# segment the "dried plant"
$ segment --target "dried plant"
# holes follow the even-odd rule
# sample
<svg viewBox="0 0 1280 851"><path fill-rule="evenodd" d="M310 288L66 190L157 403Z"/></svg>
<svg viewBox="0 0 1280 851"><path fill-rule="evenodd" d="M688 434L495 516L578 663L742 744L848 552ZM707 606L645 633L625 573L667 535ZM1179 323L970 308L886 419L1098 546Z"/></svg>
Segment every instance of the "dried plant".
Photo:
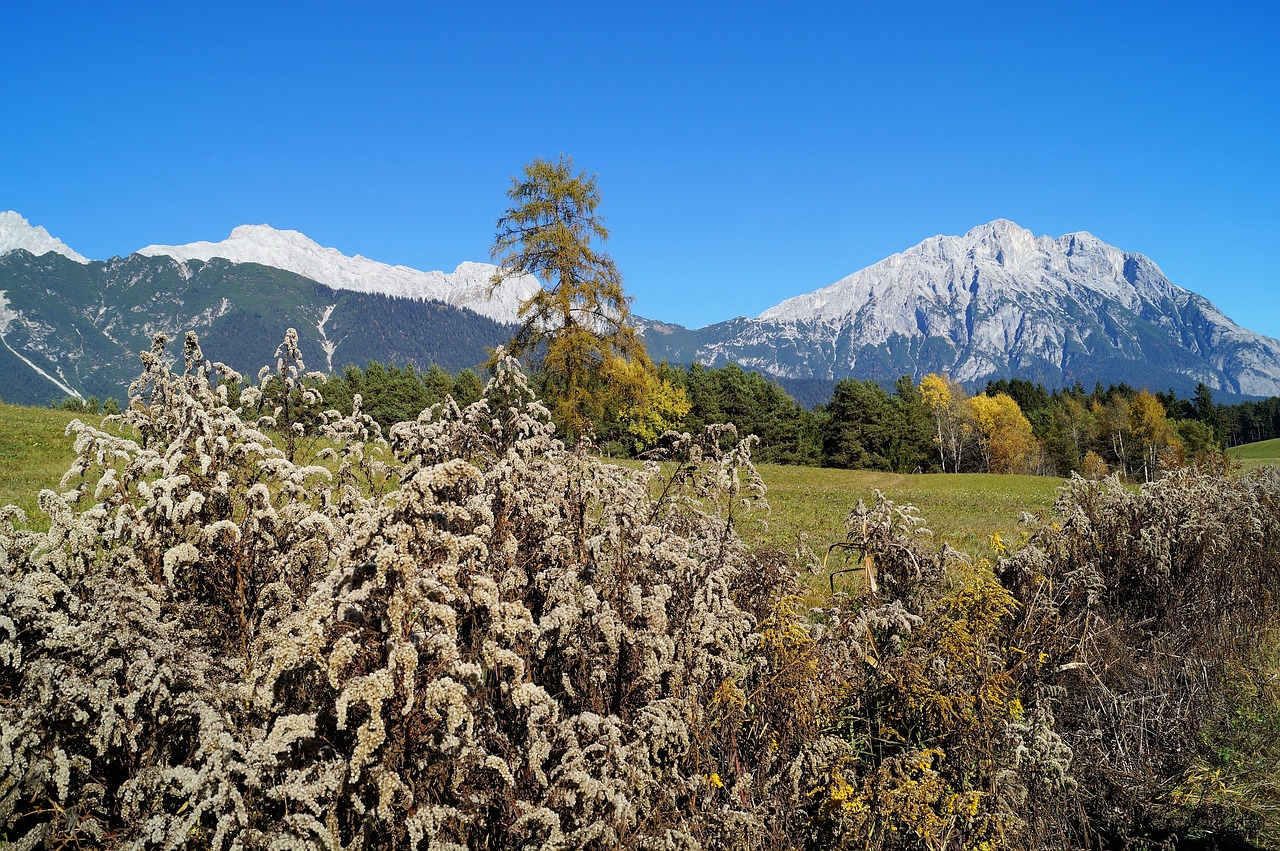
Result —
<svg viewBox="0 0 1280 851"><path fill-rule="evenodd" d="M911 506L858 503L831 554L848 555L859 579L811 610L787 556L745 546L738 529L765 516L765 489L733 427L664 438L664 459L626 470L558 441L549 414L513 361L501 356L481 400L462 407L449 398L383 434L355 397L351 414L324 410L285 337L275 379L233 396L240 376L207 361L190 334L178 369L158 337L126 410L97 427L72 423L76 456L61 489L40 494L48 531L30 531L17 508L0 509L0 835L11 848L324 849L1063 848L1169 839L1226 825L1259 836L1266 802L1234 806L1209 744L1230 733L1240 707L1263 705L1240 684L1262 681L1276 625L1280 473L1235 477L1180 470L1141 491L1076 480L1014 555L993 538L993 564L934 547ZM257 408L278 386L307 409L307 426L278 399L265 419Z"/></svg>
<svg viewBox="0 0 1280 851"><path fill-rule="evenodd" d="M678 847L762 833L763 814L734 798L730 711L757 640L753 617L736 601L763 588L733 525L762 491L745 443L723 452L718 437L674 440L671 478L657 462L629 472L558 444L548 415L513 362L502 358L482 400L462 410L450 400L392 429L384 455L374 424L361 414L325 414L329 466L297 465L229 403L227 371L206 361L190 335L179 374L165 362L163 338L147 355L128 410L99 429L75 423L77 459L65 481L78 489L41 497L52 527L42 535L4 526L0 668L5 732L0 757L0 821L19 847L82 843L128 847L636 847ZM245 410L259 402L252 389L239 398Z"/></svg>
<svg viewBox="0 0 1280 851"><path fill-rule="evenodd" d="M1179 470L1135 493L1113 479L1101 484L1074 479L1060 496L1055 519L1038 522L1026 547L1002 564L1001 578L1021 604L1010 642L1023 656L1015 672L1039 712L1053 714L1055 728L1074 754L1071 773L1079 780L1077 843L1098 835L1107 842L1160 841L1187 834L1206 813L1172 805L1172 794L1213 747L1208 737L1237 704L1229 698L1235 680L1249 677L1259 659L1268 658L1280 610L1280 476L1273 467L1238 476Z"/></svg>

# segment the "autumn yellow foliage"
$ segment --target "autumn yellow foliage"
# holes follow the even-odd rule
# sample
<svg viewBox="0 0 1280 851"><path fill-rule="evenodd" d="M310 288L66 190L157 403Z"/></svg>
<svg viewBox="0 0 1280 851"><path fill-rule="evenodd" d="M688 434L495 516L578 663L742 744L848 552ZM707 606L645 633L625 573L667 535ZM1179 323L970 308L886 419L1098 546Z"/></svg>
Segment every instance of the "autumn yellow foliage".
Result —
<svg viewBox="0 0 1280 851"><path fill-rule="evenodd" d="M986 464L988 473L1029 473L1038 445L1029 422L1014 399L1006 394L1001 393L994 396L980 395L968 399L966 404L973 421L979 450Z"/></svg>

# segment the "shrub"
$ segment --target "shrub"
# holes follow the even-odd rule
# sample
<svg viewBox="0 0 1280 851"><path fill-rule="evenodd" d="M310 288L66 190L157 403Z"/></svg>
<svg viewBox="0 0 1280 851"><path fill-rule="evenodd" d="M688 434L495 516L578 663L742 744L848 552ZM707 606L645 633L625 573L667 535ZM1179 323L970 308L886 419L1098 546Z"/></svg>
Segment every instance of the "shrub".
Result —
<svg viewBox="0 0 1280 851"><path fill-rule="evenodd" d="M1274 681L1280 527L1280 472L1266 468L1242 477L1181 469L1140 491L1076 479L1015 554L993 536L991 562L933 546L911 506L858 503L832 553L848 554L861 580L812 608L785 555L744 546L737 529L767 508L750 449L730 425L662 439L665 462L625 470L556 440L550 417L513 361L500 357L481 398L463 406L449 398L383 434L355 394L350 415L330 410L289 364L256 389L205 357L189 334L178 372L158 337L125 409L96 428L72 422L76 456L61 488L39 495L49 531L30 531L17 508L0 509L0 831L11 847L204 848L996 849L1158 845L1196 836L1275 837L1275 791L1264 770L1280 729ZM322 447L311 464L275 446L270 429L299 423L281 394L266 418L249 423L265 393L296 391Z"/></svg>
<svg viewBox="0 0 1280 851"><path fill-rule="evenodd" d="M1113 479L1101 484L1074 479L1059 501L1057 519L1037 523L1026 546L1002 564L1001 579L1021 604L1010 640L1024 661L1015 668L1028 710L1053 715L1055 726L1074 754L1071 770L1080 783L1079 805L1087 823L1077 829L1078 842L1092 832L1116 844L1214 832L1231 826L1236 816L1224 809L1189 807L1183 781L1217 748L1226 721L1258 698L1240 694L1238 683L1274 675L1274 638L1280 610L1280 470L1265 468L1242 476L1214 475L1191 469L1178 470L1134 493Z"/></svg>
<svg viewBox="0 0 1280 851"><path fill-rule="evenodd" d="M25 532L10 511L0 532L0 714L0 820L18 847L82 843L126 847L410 847L428 836L435 847L676 847L761 834L765 815L745 791L752 780L734 761L733 739L743 722L738 694L758 640L743 592L770 594L734 529L744 506L763 497L744 442L731 449L678 438L670 477L654 462L632 473L564 448L514 363L502 360L482 399L463 409L450 400L391 430L386 465L372 463L381 441L369 419L326 412L323 429L343 455L324 466L297 465L229 405L222 368L207 363L189 335L181 374L170 371L159 338L125 412L98 430L75 422L77 459L63 483L77 488L40 497L53 525L47 534ZM257 401L251 389L239 399L246 409Z"/></svg>

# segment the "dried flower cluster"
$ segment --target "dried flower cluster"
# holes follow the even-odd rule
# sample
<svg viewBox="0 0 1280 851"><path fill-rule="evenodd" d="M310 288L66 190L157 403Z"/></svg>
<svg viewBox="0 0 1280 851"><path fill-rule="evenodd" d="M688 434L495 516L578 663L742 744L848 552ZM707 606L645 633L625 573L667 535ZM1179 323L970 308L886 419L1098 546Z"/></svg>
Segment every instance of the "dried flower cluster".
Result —
<svg viewBox="0 0 1280 851"><path fill-rule="evenodd" d="M97 428L73 422L76 457L60 492L40 495L49 530L31 531L15 508L0 510L0 836L10 848L389 849L997 848L1078 847L1154 823L1155 800L1196 758L1187 729L1208 729L1231 666L1249 662L1275 618L1280 482L1273 472L1239 479L1180 473L1137 493L1078 481L1021 550L991 566L930 548L915 510L883 500L852 512L840 552L866 579L810 610L784 557L745 547L736 530L765 500L746 442L719 426L700 439L669 434L665 462L626 470L557 443L550 417L512 361L501 358L481 400L464 408L448 400L382 433L356 400L351 415L325 410L287 337L274 375L236 396L237 375L205 360L193 335L186 339L181 372L168 365L158 338L125 411ZM309 466L292 456L304 434L322 447Z"/></svg>
<svg viewBox="0 0 1280 851"><path fill-rule="evenodd" d="M718 441L677 440L671 476L655 462L631 472L559 446L548 416L512 361L502 361L482 400L462 410L449 401L382 435L366 416L323 413L320 433L327 448L315 466L296 465L267 435L288 414L277 401L272 422L246 423L263 390L248 389L233 408L227 387L239 378L205 359L189 335L180 373L165 363L163 338L147 355L128 410L99 429L74 422L76 459L60 494L41 495L51 529L35 534L10 510L0 531L0 828L17 848L67 845L236 848L553 847L686 847L751 830L765 817L707 778L736 776L718 728L718 694L733 693L752 662L754 619L735 600L761 580L732 524L763 493L743 446L721 453ZM285 342L282 357L283 391L307 390Z"/></svg>
<svg viewBox="0 0 1280 851"><path fill-rule="evenodd" d="M1117 844L1142 840L1153 844L1193 833L1275 831L1274 791L1269 826L1247 811L1245 789L1234 790L1235 806L1215 811L1184 787L1206 758L1221 757L1234 743L1217 737L1221 726L1241 710L1236 683L1278 680L1275 654L1280 616L1280 469L1264 467L1239 476L1183 468L1135 493L1113 479L1102 484L1075 479L1060 498L1055 519L1036 523L1027 545L1000 566L999 577L1021 604L1008 641L1024 655L1018 673L1027 706L1054 719L1055 728L1073 753L1072 770L1081 783L1078 809L1088 813L1089 829ZM1259 743L1274 752L1277 742L1273 734ZM1265 710L1274 717L1277 706L1274 691Z"/></svg>

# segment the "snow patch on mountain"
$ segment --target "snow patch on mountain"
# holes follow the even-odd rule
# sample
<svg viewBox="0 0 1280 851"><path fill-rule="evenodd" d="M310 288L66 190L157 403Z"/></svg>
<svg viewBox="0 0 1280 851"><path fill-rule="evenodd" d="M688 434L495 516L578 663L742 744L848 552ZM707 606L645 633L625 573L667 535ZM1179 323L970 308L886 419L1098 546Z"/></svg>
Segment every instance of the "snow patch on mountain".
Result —
<svg viewBox="0 0 1280 851"><path fill-rule="evenodd" d="M0 290L0 344L34 371L49 381L65 394L83 400L83 396L75 389L67 384L60 368L56 369L63 380L56 378L36 364L21 352L13 348L5 337L13 323L24 321L21 312L13 310L4 290Z"/></svg>
<svg viewBox="0 0 1280 851"><path fill-rule="evenodd" d="M333 373L333 355L340 341L335 342L328 338L325 328L337 305L325 305L316 325L317 330L320 336L322 350L325 352L328 372Z"/></svg>
<svg viewBox="0 0 1280 851"><path fill-rule="evenodd" d="M490 280L497 268L491 264L464 262L451 273L418 270L402 265L393 266L357 255L347 256L334 248L321 246L298 231L276 229L266 225L242 225L234 229L229 238L220 242L196 242L178 246L150 245L136 252L148 256L168 256L181 261L197 260L206 261L216 257L239 263L256 263L293 272L333 288L423 300L437 300L478 313L499 322L516 323L520 305L539 289L536 278L526 275L506 280L490 295Z"/></svg>
<svg viewBox="0 0 1280 851"><path fill-rule="evenodd" d="M10 303L6 295L6 290L0 290L0 337L7 332L12 322L18 318L18 312L10 308Z"/></svg>
<svg viewBox="0 0 1280 851"><path fill-rule="evenodd" d="M0 215L0 256L15 250L25 250L36 256L40 256L50 252L55 252L81 264L87 264L91 261L74 251L60 240L50 235L44 227L31 225L27 219L13 211L2 211Z"/></svg>

